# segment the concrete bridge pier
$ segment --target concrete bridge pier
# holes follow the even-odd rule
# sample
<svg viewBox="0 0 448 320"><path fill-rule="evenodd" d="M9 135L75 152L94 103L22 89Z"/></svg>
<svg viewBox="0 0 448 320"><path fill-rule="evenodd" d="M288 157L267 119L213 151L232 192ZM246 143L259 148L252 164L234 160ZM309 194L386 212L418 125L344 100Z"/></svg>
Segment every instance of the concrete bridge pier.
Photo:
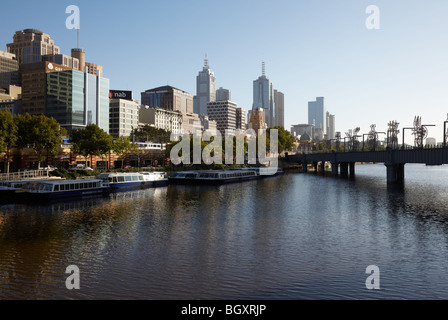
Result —
<svg viewBox="0 0 448 320"><path fill-rule="evenodd" d="M348 175L348 164L347 162L344 162L340 163L340 175L344 177L347 177Z"/></svg>
<svg viewBox="0 0 448 320"><path fill-rule="evenodd" d="M302 173L307 173L308 171L308 164L307 162L303 162L301 163L302 167Z"/></svg>
<svg viewBox="0 0 448 320"><path fill-rule="evenodd" d="M325 164L326 162L325 161L321 161L320 166L320 171L323 173L325 173Z"/></svg>
<svg viewBox="0 0 448 320"><path fill-rule="evenodd" d="M387 168L387 183L400 183L404 182L404 163L384 163Z"/></svg>
<svg viewBox="0 0 448 320"><path fill-rule="evenodd" d="M331 165L332 175L337 176L339 172L338 172L339 163L335 162L331 162Z"/></svg>
<svg viewBox="0 0 448 320"><path fill-rule="evenodd" d="M355 164L354 162L350 162L349 165L350 177L354 178L353 177L355 176Z"/></svg>

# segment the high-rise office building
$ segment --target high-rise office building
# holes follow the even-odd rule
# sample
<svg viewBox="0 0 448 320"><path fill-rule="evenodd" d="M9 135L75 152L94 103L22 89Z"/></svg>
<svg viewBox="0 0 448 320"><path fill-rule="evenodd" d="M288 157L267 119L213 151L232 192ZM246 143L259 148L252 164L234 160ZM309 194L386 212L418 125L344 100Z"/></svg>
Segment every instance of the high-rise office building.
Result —
<svg viewBox="0 0 448 320"><path fill-rule="evenodd" d="M148 106L153 107L160 108L171 111L179 111L183 113L193 113L193 96L189 93L171 86L164 86L151 89L147 90L141 93L141 103Z"/></svg>
<svg viewBox="0 0 448 320"><path fill-rule="evenodd" d="M245 130L246 130L246 118L245 109L241 108L237 108L236 111L236 129Z"/></svg>
<svg viewBox="0 0 448 320"><path fill-rule="evenodd" d="M54 42L49 35L35 29L26 29L17 31L13 37L13 43L7 44L7 51L16 55L19 64L42 62L42 55L60 54L60 50L58 46L54 45Z"/></svg>
<svg viewBox="0 0 448 320"><path fill-rule="evenodd" d="M231 92L229 89L225 89L221 87L220 88L216 90L216 101L222 101L231 100Z"/></svg>
<svg viewBox="0 0 448 320"><path fill-rule="evenodd" d="M276 126L280 127L284 127L284 94L278 90L274 90L275 110Z"/></svg>
<svg viewBox="0 0 448 320"><path fill-rule="evenodd" d="M7 88L11 85L16 86L20 86L19 68L19 64L15 54L10 53L2 51L0 51L0 88Z"/></svg>
<svg viewBox="0 0 448 320"><path fill-rule="evenodd" d="M209 102L207 106L208 112L208 116L210 120L216 120L217 131L218 129L223 137L225 134L226 130L233 130L233 132L236 128L236 114L237 104L234 102L228 100L226 101L215 101Z"/></svg>
<svg viewBox="0 0 448 320"><path fill-rule="evenodd" d="M265 121L268 127L272 127L276 125L276 121L275 114L276 116L275 108L274 89L273 84L265 74L265 63L263 60L262 67L262 75L258 79L253 81L253 105L254 109L263 109L265 117Z"/></svg>
<svg viewBox="0 0 448 320"><path fill-rule="evenodd" d="M46 110L45 114L56 119L62 127L66 128L69 133L74 129L81 129L90 124L95 124L109 134L109 79L103 78L98 75L93 75L75 70L60 71L52 72L46 74L47 81Z"/></svg>
<svg viewBox="0 0 448 320"><path fill-rule="evenodd" d="M46 61L42 62L22 64L20 67L22 90L22 105L21 110L22 112L36 115L42 114L46 114L46 109L47 101L46 103L47 91L47 73L55 72L65 70L70 70L71 68L66 67Z"/></svg>
<svg viewBox="0 0 448 320"><path fill-rule="evenodd" d="M122 99L110 99L109 102L110 109L109 118L109 132L111 136L115 138L124 137L130 137L134 129L137 129L139 125L139 111L141 107L139 103L134 100Z"/></svg>
<svg viewBox="0 0 448 320"><path fill-rule="evenodd" d="M324 97L318 97L317 96L316 101L312 101L308 102L308 124L313 124L316 130L321 129L323 134L325 134L326 126L326 113L324 101Z"/></svg>
<svg viewBox="0 0 448 320"><path fill-rule="evenodd" d="M197 77L197 87L196 85L197 91L196 97L197 103L197 110L200 115L204 115L208 114L207 106L208 107L208 102L212 102L216 101L216 79L208 64L207 55L204 62L204 66L202 71L200 71Z"/></svg>
<svg viewBox="0 0 448 320"><path fill-rule="evenodd" d="M335 116L331 114L327 111L326 114L326 126L327 124L326 130L327 140L335 139Z"/></svg>

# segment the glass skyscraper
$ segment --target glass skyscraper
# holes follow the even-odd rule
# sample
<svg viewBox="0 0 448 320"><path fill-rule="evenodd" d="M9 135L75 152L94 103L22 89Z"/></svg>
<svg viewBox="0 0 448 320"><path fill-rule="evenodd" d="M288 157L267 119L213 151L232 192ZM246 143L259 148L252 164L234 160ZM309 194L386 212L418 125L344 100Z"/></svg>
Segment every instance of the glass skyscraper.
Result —
<svg viewBox="0 0 448 320"><path fill-rule="evenodd" d="M263 109L265 117L265 121L268 127L272 127L276 126L275 98L274 93L274 88L273 84L265 74L265 64L263 61L262 71L262 75L258 79L253 81L253 108L256 110Z"/></svg>
<svg viewBox="0 0 448 320"><path fill-rule="evenodd" d="M206 57L204 62L204 66L202 71L200 71L197 77L197 89L196 100L198 113L201 115L208 115L207 108L207 103L216 101L216 79L213 72L209 68L207 57Z"/></svg>
<svg viewBox="0 0 448 320"><path fill-rule="evenodd" d="M326 130L326 113L324 101L324 97L318 97L317 96L316 101L312 101L308 102L308 124L314 124L315 128L317 129L321 129L324 134Z"/></svg>
<svg viewBox="0 0 448 320"><path fill-rule="evenodd" d="M75 70L67 70L65 71L47 73L46 116L53 117L70 133L73 129L83 128L88 124L95 123L104 131L109 132L109 79L104 78Z"/></svg>

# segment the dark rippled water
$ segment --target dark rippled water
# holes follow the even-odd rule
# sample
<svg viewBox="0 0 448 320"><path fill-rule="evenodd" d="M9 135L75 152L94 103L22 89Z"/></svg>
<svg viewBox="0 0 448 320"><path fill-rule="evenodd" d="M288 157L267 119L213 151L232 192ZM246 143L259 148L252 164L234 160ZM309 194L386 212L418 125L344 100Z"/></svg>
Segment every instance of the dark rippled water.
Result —
<svg viewBox="0 0 448 320"><path fill-rule="evenodd" d="M116 194L109 197L42 205L0 205L0 299L448 299L448 167L428 167L420 165L406 165L406 181L404 187L387 187L384 165L356 166L356 180L318 176L311 174L287 174L281 177L216 187L198 186L175 186ZM81 290L67 290L65 268L70 265L77 265L81 273ZM376 264L380 270L380 290L366 290L366 268Z"/></svg>

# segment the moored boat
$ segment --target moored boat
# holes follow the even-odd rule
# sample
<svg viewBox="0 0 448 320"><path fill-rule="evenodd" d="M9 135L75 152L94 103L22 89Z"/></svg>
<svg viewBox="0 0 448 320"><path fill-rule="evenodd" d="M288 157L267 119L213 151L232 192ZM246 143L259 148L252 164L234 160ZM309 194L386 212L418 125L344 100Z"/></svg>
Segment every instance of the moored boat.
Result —
<svg viewBox="0 0 448 320"><path fill-rule="evenodd" d="M65 180L43 181L36 181L28 182L24 185L23 185L21 190L15 192L15 195L20 197L23 200L27 200L36 198L43 199L56 199L70 197L78 197L101 194L106 194L110 192L109 184L100 179L82 179L80 180Z"/></svg>
<svg viewBox="0 0 448 320"><path fill-rule="evenodd" d="M24 180L4 181L0 181L0 202L11 202L15 200L15 197L16 191L22 190L24 186L28 183L32 182L51 181L60 181L63 179L57 178L48 178L44 179L38 179Z"/></svg>
<svg viewBox="0 0 448 320"><path fill-rule="evenodd" d="M260 177L255 170L243 169L239 170L218 170L196 171L188 171L178 172L168 178L170 182L180 184L222 184L235 182L239 182L257 179Z"/></svg>
<svg viewBox="0 0 448 320"><path fill-rule="evenodd" d="M156 187L165 185L168 183L168 179L165 177L165 173L161 172L152 172L134 173L130 172L128 173L104 173L97 176L97 178L109 183L110 187L112 191L119 189L128 189L137 188Z"/></svg>

